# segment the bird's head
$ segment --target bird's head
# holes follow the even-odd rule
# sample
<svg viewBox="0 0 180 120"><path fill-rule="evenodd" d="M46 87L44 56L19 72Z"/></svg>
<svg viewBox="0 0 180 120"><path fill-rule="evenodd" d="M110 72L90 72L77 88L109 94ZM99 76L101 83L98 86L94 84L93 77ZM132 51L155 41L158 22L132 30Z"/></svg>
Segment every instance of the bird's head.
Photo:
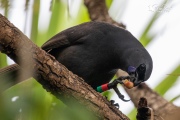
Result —
<svg viewBox="0 0 180 120"><path fill-rule="evenodd" d="M143 48L139 49L135 48L131 53L127 55L125 60L123 64L123 70L127 72L129 75L131 79L130 78L130 82L134 83L133 84L133 86L136 86L145 81L148 80L151 75L153 67L153 64L152 59L149 53Z"/></svg>
<svg viewBox="0 0 180 120"><path fill-rule="evenodd" d="M134 86L136 86L140 84L140 83L145 81L146 71L146 65L143 63L141 64L136 68L132 66L129 66L128 69L128 74L129 74L131 78L130 81L133 82Z"/></svg>
<svg viewBox="0 0 180 120"><path fill-rule="evenodd" d="M116 39L114 39L114 43L116 43L116 45L114 48L115 50L113 51L116 51L114 56L118 57L114 59L116 60L115 64L115 67L117 67L117 69L120 69L126 72L130 75L131 78L130 83L131 81L134 85L132 86L136 86L145 81L148 80L151 74L153 66L153 62L151 57L149 53L145 48L131 33L126 30L121 29L120 31L119 29L119 34L114 35Z"/></svg>

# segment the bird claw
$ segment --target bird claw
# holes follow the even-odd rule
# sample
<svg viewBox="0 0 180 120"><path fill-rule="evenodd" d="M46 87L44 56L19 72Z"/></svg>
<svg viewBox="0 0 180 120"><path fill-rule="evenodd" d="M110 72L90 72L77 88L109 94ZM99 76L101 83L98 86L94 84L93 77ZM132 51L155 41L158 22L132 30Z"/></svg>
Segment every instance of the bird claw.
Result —
<svg viewBox="0 0 180 120"><path fill-rule="evenodd" d="M123 98L125 97L119 99L123 100L121 101L127 102L131 100L127 100Z"/></svg>
<svg viewBox="0 0 180 120"><path fill-rule="evenodd" d="M117 102L116 104L114 100L110 100L111 105L112 105L118 108L119 110L119 104Z"/></svg>
<svg viewBox="0 0 180 120"><path fill-rule="evenodd" d="M131 101L129 100L124 99L124 95L122 95L116 86L113 88L116 93L121 100L125 102Z"/></svg>

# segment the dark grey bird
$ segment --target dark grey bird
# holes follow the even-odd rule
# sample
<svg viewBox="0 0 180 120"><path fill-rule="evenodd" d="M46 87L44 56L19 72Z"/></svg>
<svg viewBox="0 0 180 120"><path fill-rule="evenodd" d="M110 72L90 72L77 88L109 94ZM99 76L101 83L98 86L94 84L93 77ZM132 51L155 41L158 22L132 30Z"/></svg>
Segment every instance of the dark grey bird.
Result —
<svg viewBox="0 0 180 120"><path fill-rule="evenodd" d="M96 87L101 85L110 81L117 71L119 69L127 72L131 75L132 73L134 77L132 81L136 87L138 85L142 82L146 81L150 76L153 68L152 59L150 55L140 42L129 32L126 30L104 22L88 22L70 28L63 31L59 33L50 39L42 45L42 49L55 57L58 61L64 65L71 71L81 77L90 85L95 89ZM8 81L13 85L18 81L15 79L18 75L18 71L21 68L16 64L0 69L0 81Z"/></svg>

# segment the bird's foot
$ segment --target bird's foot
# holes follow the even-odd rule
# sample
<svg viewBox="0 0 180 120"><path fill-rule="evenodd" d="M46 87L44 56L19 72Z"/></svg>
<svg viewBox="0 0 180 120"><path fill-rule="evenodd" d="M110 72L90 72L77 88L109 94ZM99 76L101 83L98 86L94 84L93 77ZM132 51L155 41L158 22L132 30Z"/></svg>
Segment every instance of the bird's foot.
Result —
<svg viewBox="0 0 180 120"><path fill-rule="evenodd" d="M131 101L129 100L124 99L124 95L121 94L117 87L115 87L113 88L116 93L121 100L125 102Z"/></svg>
<svg viewBox="0 0 180 120"><path fill-rule="evenodd" d="M114 100L110 100L111 105L112 105L119 109L119 104L117 102L116 104Z"/></svg>

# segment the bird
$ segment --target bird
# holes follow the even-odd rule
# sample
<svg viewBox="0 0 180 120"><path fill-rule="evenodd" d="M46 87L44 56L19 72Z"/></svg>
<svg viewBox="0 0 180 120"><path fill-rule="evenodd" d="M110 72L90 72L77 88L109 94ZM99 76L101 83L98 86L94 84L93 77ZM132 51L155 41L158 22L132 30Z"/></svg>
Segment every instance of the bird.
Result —
<svg viewBox="0 0 180 120"><path fill-rule="evenodd" d="M91 21L74 26L63 31L57 34L44 43L41 48L53 56L61 63L71 71L84 79L91 87L95 89L99 86L110 81L116 73L118 69L120 69L132 75L134 86L136 86L145 81L148 80L152 72L153 66L153 62L151 56L141 43L127 30L108 23L104 22ZM0 69L0 81L2 81L1 76L6 76L10 77L5 79L11 79L11 86L18 82L12 79L18 76L18 72L21 68L16 64L14 64L7 67Z"/></svg>

